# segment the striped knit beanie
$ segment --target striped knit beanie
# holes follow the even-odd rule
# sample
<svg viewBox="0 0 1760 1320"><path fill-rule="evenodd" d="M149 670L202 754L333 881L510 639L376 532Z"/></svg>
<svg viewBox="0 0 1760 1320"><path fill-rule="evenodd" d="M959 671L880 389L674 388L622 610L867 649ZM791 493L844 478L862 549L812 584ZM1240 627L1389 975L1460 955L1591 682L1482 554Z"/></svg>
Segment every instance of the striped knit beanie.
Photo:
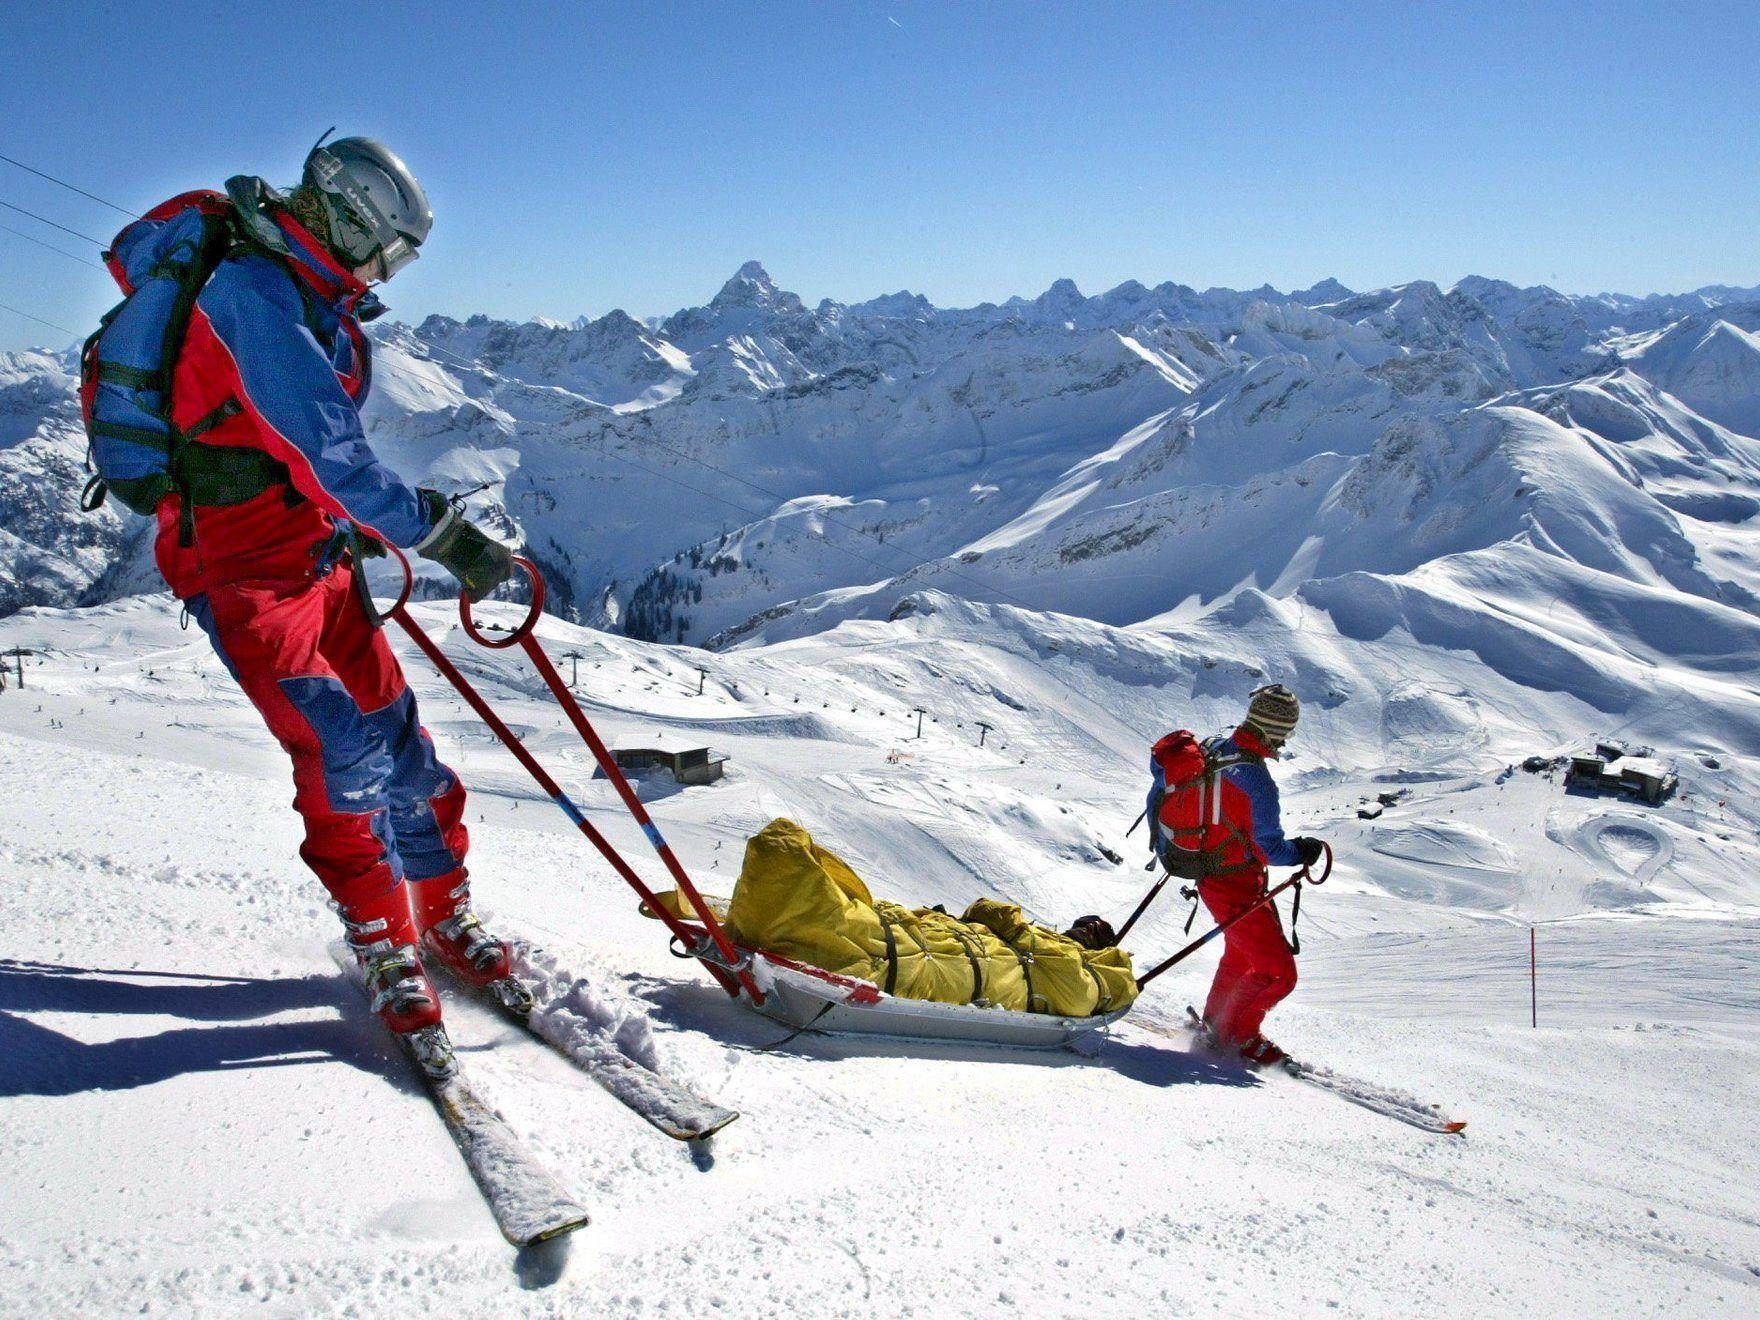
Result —
<svg viewBox="0 0 1760 1320"><path fill-rule="evenodd" d="M1300 703L1294 693L1281 684L1269 684L1252 692L1244 724L1270 746L1277 747L1286 742L1297 726L1300 716Z"/></svg>

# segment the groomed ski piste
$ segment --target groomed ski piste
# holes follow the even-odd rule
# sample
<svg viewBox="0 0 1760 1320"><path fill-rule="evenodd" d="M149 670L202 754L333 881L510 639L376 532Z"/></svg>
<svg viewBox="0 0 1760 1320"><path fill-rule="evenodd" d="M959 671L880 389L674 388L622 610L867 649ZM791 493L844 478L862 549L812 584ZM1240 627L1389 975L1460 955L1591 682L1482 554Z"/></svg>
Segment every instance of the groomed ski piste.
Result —
<svg viewBox="0 0 1760 1320"><path fill-rule="evenodd" d="M1716 668L1654 670L1654 692L1617 717L1561 690L1517 687L1471 652L1392 630L1346 639L1314 609L1259 598L1213 628L1129 629L924 593L894 621L849 620L817 635L718 654L637 642L544 618L539 633L551 657L578 651L580 701L613 746L710 746L730 757L724 780L698 788L644 775L640 793L705 892L730 891L746 837L778 814L801 821L886 896L915 905L999 895L1056 926L1092 910L1119 922L1146 886L1140 837L1122 837L1141 801L1147 741L1171 725L1224 726L1268 658L1319 686L1282 779L1287 825L1333 842L1338 870L1302 903L1302 985L1269 1025L1296 1058L1432 1102L1470 1124L1464 1138L1427 1134L1282 1075L1256 1075L1203 1052L1181 1024L1215 967L1212 949L1170 971L1089 1055L798 1035L734 1003L693 963L668 957L662 931L433 671L395 638L442 754L471 785L472 872L483 908L546 951L545 976L568 993L564 1031L606 1043L742 1115L707 1143L669 1141L546 1044L447 986L448 1018L472 1083L592 1219L580 1232L518 1254L507 1245L406 1063L325 953L337 925L302 866L285 762L203 641L164 596L0 619L0 650L26 646L25 686L0 693L0 1311L9 1314L983 1314L1495 1313L1749 1315L1760 1300L1760 1160L1751 1137L1760 1067L1760 891L1752 698ZM637 867L662 880L644 841L526 665L466 643L448 605L413 610ZM1566 792L1559 771L1510 767L1583 749L1598 735L1652 743L1680 774L1680 791L1660 806ZM1140 966L1182 944L1186 909L1169 891L1131 936ZM1538 951L1538 1028L1530 1027L1529 929ZM478 616L513 625L518 608L485 605Z"/></svg>

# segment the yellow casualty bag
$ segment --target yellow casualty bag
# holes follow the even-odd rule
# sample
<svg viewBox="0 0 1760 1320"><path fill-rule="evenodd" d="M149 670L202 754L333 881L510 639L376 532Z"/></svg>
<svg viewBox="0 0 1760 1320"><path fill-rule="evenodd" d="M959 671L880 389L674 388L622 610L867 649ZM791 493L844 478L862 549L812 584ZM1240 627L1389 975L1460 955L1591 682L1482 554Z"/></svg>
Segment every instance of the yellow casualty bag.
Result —
<svg viewBox="0 0 1760 1320"><path fill-rule="evenodd" d="M874 897L852 869L791 820L777 818L748 842L742 870L724 917L730 936L738 943L871 982L889 994L953 1004L975 1004L1066 1016L1086 1016L1127 1007L1137 994L1130 956L1121 949L1089 950L1062 935L1024 920L1018 907L988 898L975 901L959 919L937 909L909 909ZM676 908L678 896L667 893L661 899Z"/></svg>

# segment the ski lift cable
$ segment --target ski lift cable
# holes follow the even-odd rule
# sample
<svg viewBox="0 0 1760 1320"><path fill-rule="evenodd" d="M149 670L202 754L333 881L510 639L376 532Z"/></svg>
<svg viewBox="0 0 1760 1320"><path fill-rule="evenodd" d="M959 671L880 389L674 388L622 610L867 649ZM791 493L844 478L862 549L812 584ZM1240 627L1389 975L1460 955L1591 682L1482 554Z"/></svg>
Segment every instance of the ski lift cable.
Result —
<svg viewBox="0 0 1760 1320"><path fill-rule="evenodd" d="M0 206L31 218L75 237L91 243L101 249L106 246L105 242L80 231L76 230L9 202L0 198Z"/></svg>
<svg viewBox="0 0 1760 1320"><path fill-rule="evenodd" d="M99 196L75 185L35 168L0 152L0 160L82 196L134 219L138 213Z"/></svg>
<svg viewBox="0 0 1760 1320"><path fill-rule="evenodd" d="M81 337L80 332L12 306L0 301L0 310L5 310L14 314L77 338Z"/></svg>
<svg viewBox="0 0 1760 1320"><path fill-rule="evenodd" d="M4 224L0 224L0 231L5 231L45 249L97 270L104 269L99 263L49 243L25 232Z"/></svg>

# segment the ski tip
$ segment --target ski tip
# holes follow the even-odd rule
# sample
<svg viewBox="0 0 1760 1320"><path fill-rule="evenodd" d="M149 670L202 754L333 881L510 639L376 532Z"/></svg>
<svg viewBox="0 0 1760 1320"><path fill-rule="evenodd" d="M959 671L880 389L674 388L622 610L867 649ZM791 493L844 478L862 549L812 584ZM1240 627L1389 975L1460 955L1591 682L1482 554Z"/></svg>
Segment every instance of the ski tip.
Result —
<svg viewBox="0 0 1760 1320"><path fill-rule="evenodd" d="M507 1235L511 1245L523 1249L555 1241L588 1226L590 1222L587 1212L581 1211L579 1215L551 1225L535 1233L516 1235Z"/></svg>
<svg viewBox="0 0 1760 1320"><path fill-rule="evenodd" d="M1463 1134L1467 1126L1467 1121L1452 1121L1443 1125L1443 1131L1447 1134Z"/></svg>
<svg viewBox="0 0 1760 1320"><path fill-rule="evenodd" d="M738 1111L720 1111L712 1120L686 1127L681 1125L657 1125L664 1134L679 1141L690 1142L707 1140L720 1132L741 1116Z"/></svg>

